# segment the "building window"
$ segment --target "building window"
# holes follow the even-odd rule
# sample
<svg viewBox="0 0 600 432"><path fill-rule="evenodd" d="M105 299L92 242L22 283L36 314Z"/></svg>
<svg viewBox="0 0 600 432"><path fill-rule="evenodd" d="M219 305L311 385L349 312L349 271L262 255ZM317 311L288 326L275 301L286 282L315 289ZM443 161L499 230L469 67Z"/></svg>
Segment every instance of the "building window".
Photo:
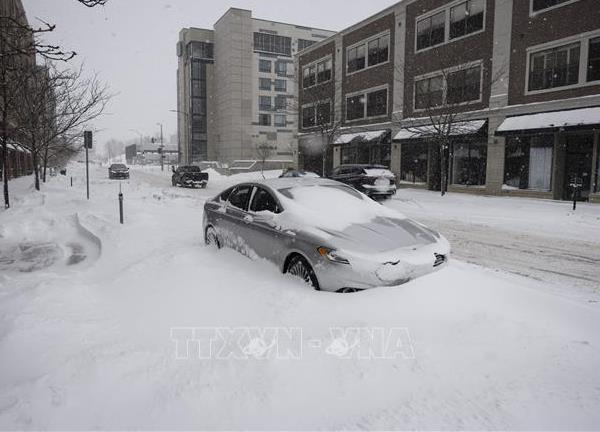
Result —
<svg viewBox="0 0 600 432"><path fill-rule="evenodd" d="M285 110L287 107L287 99L286 97L281 95L277 95L276 97L275 95L275 109L278 110Z"/></svg>
<svg viewBox="0 0 600 432"><path fill-rule="evenodd" d="M477 66L470 68L461 70L448 74L447 104L455 104L479 100L480 96L481 78L481 66Z"/></svg>
<svg viewBox="0 0 600 432"><path fill-rule="evenodd" d="M326 125L330 124L331 120L331 103L329 102L318 103L316 110L316 123L319 125Z"/></svg>
<svg viewBox="0 0 600 432"><path fill-rule="evenodd" d="M588 82L600 80L600 37L596 37L598 38L590 39L589 44L588 59L587 80Z"/></svg>
<svg viewBox="0 0 600 432"><path fill-rule="evenodd" d="M283 91L283 92L287 91L287 81L282 79L276 79L274 82L274 90L277 91Z"/></svg>
<svg viewBox="0 0 600 432"><path fill-rule="evenodd" d="M272 98L269 96L261 96L263 95L259 96L259 110L264 111L270 111L272 108Z"/></svg>
<svg viewBox="0 0 600 432"><path fill-rule="evenodd" d="M317 66L313 65L311 66L307 66L303 68L303 88L307 88L312 86L315 85L316 81L316 67Z"/></svg>
<svg viewBox="0 0 600 432"><path fill-rule="evenodd" d="M367 94L367 117L371 117L385 115L387 114L387 89L384 89L376 91Z"/></svg>
<svg viewBox="0 0 600 432"><path fill-rule="evenodd" d="M348 49L347 54L347 72L350 73L355 72L361 70L365 68L365 45L360 45L353 48Z"/></svg>
<svg viewBox="0 0 600 432"><path fill-rule="evenodd" d="M187 48L187 54L189 58L200 59L213 60L213 44L208 42L193 41L188 43Z"/></svg>
<svg viewBox="0 0 600 432"><path fill-rule="evenodd" d="M307 128L314 127L315 125L315 110L314 106L311 106L307 107L303 107L302 112L302 126L303 128Z"/></svg>
<svg viewBox="0 0 600 432"><path fill-rule="evenodd" d="M328 59L326 60L318 63L317 66L317 82L320 83L326 82L330 80L331 79L332 59Z"/></svg>
<svg viewBox="0 0 600 432"><path fill-rule="evenodd" d="M259 89L262 90L271 90L271 80L267 78L259 78Z"/></svg>
<svg viewBox="0 0 600 432"><path fill-rule="evenodd" d="M450 11L450 39L452 39L460 37L482 30L484 23L484 0L469 0L451 8Z"/></svg>
<svg viewBox="0 0 600 432"><path fill-rule="evenodd" d="M291 56L291 38L267 33L254 32L254 50L264 52L281 55Z"/></svg>
<svg viewBox="0 0 600 432"><path fill-rule="evenodd" d="M446 11L442 11L434 15L423 19L417 22L417 50L419 50L441 44L445 39L445 31Z"/></svg>
<svg viewBox="0 0 600 432"><path fill-rule="evenodd" d="M504 189L527 189L543 191L550 191L551 187L554 141L553 133L534 136L512 136L507 139L505 155L505 164Z"/></svg>
<svg viewBox="0 0 600 432"><path fill-rule="evenodd" d="M469 139L454 142L453 146L451 167L452 171L451 179L453 184L470 186L471 185L481 186L485 185L486 175L487 149L487 142L479 142Z"/></svg>
<svg viewBox="0 0 600 432"><path fill-rule="evenodd" d="M564 3L572 1L573 0L533 0L532 8L533 12L535 12L550 8L561 4Z"/></svg>
<svg viewBox="0 0 600 432"><path fill-rule="evenodd" d="M428 146L426 142L407 142L401 144L401 169L400 180L405 182L418 183L427 183L428 152Z"/></svg>
<svg viewBox="0 0 600 432"><path fill-rule="evenodd" d="M316 43L316 41L310 40L300 39L299 37L298 42L298 51L304 50L305 49Z"/></svg>
<svg viewBox="0 0 600 432"><path fill-rule="evenodd" d="M529 76L529 91L547 89L577 84L579 75L580 43L563 46L530 54Z"/></svg>
<svg viewBox="0 0 600 432"><path fill-rule="evenodd" d="M443 105L443 77L441 76L434 77L423 79L416 82L415 89L415 109L427 109Z"/></svg>
<svg viewBox="0 0 600 432"><path fill-rule="evenodd" d="M259 59L259 72L271 73L272 63L270 60Z"/></svg>
<svg viewBox="0 0 600 432"><path fill-rule="evenodd" d="M358 96L353 96L346 99L346 120L354 120L364 118L365 99L364 95L356 95Z"/></svg>
<svg viewBox="0 0 600 432"><path fill-rule="evenodd" d="M384 35L386 36L379 37L368 42L368 66L373 66L378 64L383 63L388 61L389 49L389 35Z"/></svg>
<svg viewBox="0 0 600 432"><path fill-rule="evenodd" d="M278 127L285 127L286 125L286 115L284 114L275 114L274 117L274 125Z"/></svg>
<svg viewBox="0 0 600 432"><path fill-rule="evenodd" d="M258 120L259 125L264 126L270 126L271 124L271 115L269 114L259 114L259 122Z"/></svg>
<svg viewBox="0 0 600 432"><path fill-rule="evenodd" d="M275 63L275 71L277 75L283 77L287 76L287 63L278 61L278 62Z"/></svg>

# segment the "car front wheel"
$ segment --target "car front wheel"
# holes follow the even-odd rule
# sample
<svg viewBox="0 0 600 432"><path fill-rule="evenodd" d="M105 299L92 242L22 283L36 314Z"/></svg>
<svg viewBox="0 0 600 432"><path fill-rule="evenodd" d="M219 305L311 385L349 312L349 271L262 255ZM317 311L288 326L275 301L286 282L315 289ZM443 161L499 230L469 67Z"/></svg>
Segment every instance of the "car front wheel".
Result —
<svg viewBox="0 0 600 432"><path fill-rule="evenodd" d="M312 286L314 289L319 290L320 288L315 274L312 268L305 258L299 255L294 255L289 261L285 272L293 276L302 279L306 283Z"/></svg>
<svg viewBox="0 0 600 432"><path fill-rule="evenodd" d="M213 246L219 249L221 248L221 244L218 237L217 233L214 227L210 226L206 229L205 236L205 244L208 246Z"/></svg>

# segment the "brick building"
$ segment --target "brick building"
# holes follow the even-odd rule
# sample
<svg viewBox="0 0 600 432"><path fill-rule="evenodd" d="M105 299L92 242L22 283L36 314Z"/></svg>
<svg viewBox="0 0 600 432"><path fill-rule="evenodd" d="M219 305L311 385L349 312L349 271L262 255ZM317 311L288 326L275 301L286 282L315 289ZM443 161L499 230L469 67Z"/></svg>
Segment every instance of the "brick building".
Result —
<svg viewBox="0 0 600 432"><path fill-rule="evenodd" d="M582 199L600 200L600 3L596 0L404 0L299 53L296 60L303 77L299 90L299 142L300 162L310 169L318 170L324 146L331 155L326 159L328 170L343 163L381 163L393 169L401 183L439 190L442 159L447 165L449 191L570 199L573 180L582 183ZM340 125L335 139L327 146L318 125L325 120ZM312 67L330 58L331 74L321 81L311 78ZM316 116L314 94L322 94L331 107L331 116ZM435 130L445 130L449 147L441 159Z"/></svg>

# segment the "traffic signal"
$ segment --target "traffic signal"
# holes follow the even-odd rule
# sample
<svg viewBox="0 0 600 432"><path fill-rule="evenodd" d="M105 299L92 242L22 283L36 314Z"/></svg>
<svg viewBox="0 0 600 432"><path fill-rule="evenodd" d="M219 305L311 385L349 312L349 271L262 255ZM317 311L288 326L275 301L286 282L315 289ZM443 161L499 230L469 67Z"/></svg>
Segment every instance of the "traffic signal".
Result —
<svg viewBox="0 0 600 432"><path fill-rule="evenodd" d="M92 144L93 138L92 131L84 131L84 147L90 149L92 149Z"/></svg>

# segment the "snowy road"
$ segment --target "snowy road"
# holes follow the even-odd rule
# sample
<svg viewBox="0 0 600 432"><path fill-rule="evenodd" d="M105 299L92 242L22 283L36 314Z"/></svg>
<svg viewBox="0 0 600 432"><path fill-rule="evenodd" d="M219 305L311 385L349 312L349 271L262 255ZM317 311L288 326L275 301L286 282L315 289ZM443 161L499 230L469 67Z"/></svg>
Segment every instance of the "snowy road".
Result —
<svg viewBox="0 0 600 432"><path fill-rule="evenodd" d="M592 304L600 304L600 205L580 204L577 212L571 212L571 203L508 198L483 197L458 194L449 194L442 199L436 192L408 189L402 189L392 202L388 205L442 232L451 242L453 249L453 257L492 269L498 269L538 280L549 290L557 294ZM476 204L479 202L488 207L487 211Z"/></svg>
<svg viewBox="0 0 600 432"><path fill-rule="evenodd" d="M130 180L121 183L125 199L125 225L118 224L117 200L118 182L107 180L105 167L92 170L92 200L86 202L80 166L74 166L75 188L70 188L66 178L53 178L41 194L31 190L29 178L12 182L14 208L0 212L0 250L5 258L0 271L0 429L262 429L530 429L600 429L600 401L600 308L588 300L597 276L581 256L595 259L594 244L598 244L597 207L582 206L582 211L571 215L556 203L448 195L446 202L424 192L401 191L391 205L439 228L455 243L455 259L443 270L398 287L381 288L350 295L316 292L277 271L272 264L248 259L232 251L203 247L201 224L204 201L237 179L213 176L206 191L172 188L168 172L135 169ZM172 330L217 328L301 329L301 355L293 359L199 356L199 344L181 358ZM89 258L65 267L59 259L42 261L33 271L21 272L14 246L42 243L61 244L62 232L72 234L74 216L101 243L94 255L91 236L87 236ZM356 329L405 329L410 355L361 357L364 339L338 333ZM580 283L571 277L550 280L548 269L570 274L577 265L589 280ZM523 265L516 257L530 257L539 248L535 262L553 260L540 271ZM377 339L366 345L368 353L379 353ZM509 260L498 243L514 249ZM486 265L483 255L492 269L463 262L472 260ZM582 249L581 240L591 244ZM568 239L577 239L577 248Z"/></svg>

